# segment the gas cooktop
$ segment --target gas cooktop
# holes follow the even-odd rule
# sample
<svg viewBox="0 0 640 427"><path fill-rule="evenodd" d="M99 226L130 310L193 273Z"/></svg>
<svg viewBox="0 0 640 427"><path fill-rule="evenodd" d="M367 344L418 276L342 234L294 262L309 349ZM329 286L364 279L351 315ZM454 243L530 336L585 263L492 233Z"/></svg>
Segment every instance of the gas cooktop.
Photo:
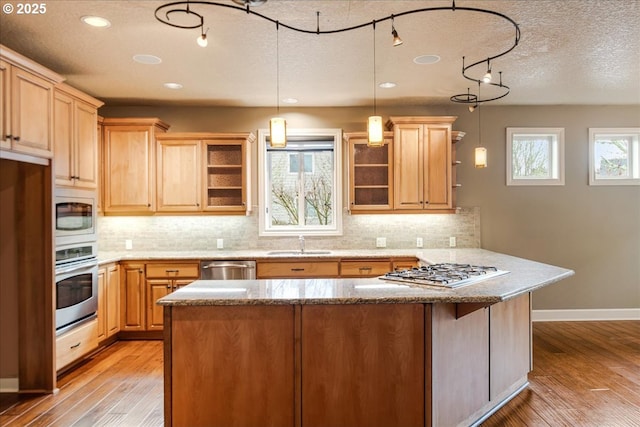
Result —
<svg viewBox="0 0 640 427"><path fill-rule="evenodd" d="M455 288L472 284L501 275L509 273L510 271L500 270L495 267L453 263L438 263L405 270L399 270L387 273L379 279L413 284L435 286L450 288Z"/></svg>

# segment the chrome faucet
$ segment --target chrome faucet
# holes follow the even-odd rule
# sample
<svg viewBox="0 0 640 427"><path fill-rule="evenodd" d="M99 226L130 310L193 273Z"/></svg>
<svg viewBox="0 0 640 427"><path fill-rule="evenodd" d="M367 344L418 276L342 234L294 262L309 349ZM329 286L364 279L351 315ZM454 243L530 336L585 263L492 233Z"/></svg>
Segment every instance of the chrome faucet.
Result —
<svg viewBox="0 0 640 427"><path fill-rule="evenodd" d="M300 248L300 252L303 253L304 253L305 247L305 239L303 235L301 235L299 236Z"/></svg>

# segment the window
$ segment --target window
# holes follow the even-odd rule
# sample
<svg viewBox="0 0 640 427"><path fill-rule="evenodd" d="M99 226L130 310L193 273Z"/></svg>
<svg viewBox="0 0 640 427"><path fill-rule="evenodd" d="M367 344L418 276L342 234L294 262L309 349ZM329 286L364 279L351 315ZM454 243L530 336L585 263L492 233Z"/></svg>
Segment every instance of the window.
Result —
<svg viewBox="0 0 640 427"><path fill-rule="evenodd" d="M640 128L589 128L589 185L640 185L640 150L639 146Z"/></svg>
<svg viewBox="0 0 640 427"><path fill-rule="evenodd" d="M269 129L259 129L258 134L260 196L259 201L259 209L260 235L342 235L342 181L341 152L342 133L340 129L289 129L287 133L287 146L283 148L272 148L269 144Z"/></svg>
<svg viewBox="0 0 640 427"><path fill-rule="evenodd" d="M564 185L564 128L507 128L507 147L506 151L507 169L507 185L511 186L526 185Z"/></svg>

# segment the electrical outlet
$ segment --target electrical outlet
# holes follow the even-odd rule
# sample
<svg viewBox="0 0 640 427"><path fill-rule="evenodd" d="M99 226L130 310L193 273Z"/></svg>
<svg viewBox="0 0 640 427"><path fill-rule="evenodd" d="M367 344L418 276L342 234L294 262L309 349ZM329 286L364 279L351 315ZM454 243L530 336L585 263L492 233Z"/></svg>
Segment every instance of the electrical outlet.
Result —
<svg viewBox="0 0 640 427"><path fill-rule="evenodd" d="M133 246L132 241L131 239L126 239L125 242L125 249L128 250L132 250Z"/></svg>
<svg viewBox="0 0 640 427"><path fill-rule="evenodd" d="M223 239L222 238L218 238L216 243L217 245L217 249L223 249L224 247Z"/></svg>
<svg viewBox="0 0 640 427"><path fill-rule="evenodd" d="M386 246L386 238L384 237L377 237L376 240L376 247L379 248L385 248Z"/></svg>
<svg viewBox="0 0 640 427"><path fill-rule="evenodd" d="M421 237L417 237L416 240L416 247L418 248L422 248L423 246L423 238Z"/></svg>
<svg viewBox="0 0 640 427"><path fill-rule="evenodd" d="M453 237L453 236L449 238L449 246L452 247L456 247L456 237Z"/></svg>

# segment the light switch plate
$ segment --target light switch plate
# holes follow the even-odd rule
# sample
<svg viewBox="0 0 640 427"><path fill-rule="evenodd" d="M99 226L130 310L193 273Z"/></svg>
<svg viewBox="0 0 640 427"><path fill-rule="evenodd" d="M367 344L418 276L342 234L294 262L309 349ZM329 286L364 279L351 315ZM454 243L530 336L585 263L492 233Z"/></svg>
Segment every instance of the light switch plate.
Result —
<svg viewBox="0 0 640 427"><path fill-rule="evenodd" d="M456 247L456 237L450 237L449 240L449 246L452 247Z"/></svg>
<svg viewBox="0 0 640 427"><path fill-rule="evenodd" d="M422 248L423 246L423 238L421 237L417 237L416 240L416 247L418 248Z"/></svg>
<svg viewBox="0 0 640 427"><path fill-rule="evenodd" d="M223 249L224 247L223 239L222 238L218 238L216 243L217 245L217 249Z"/></svg>
<svg viewBox="0 0 640 427"><path fill-rule="evenodd" d="M133 245L132 244L132 240L130 239L126 239L125 242L125 249L128 250L132 250Z"/></svg>
<svg viewBox="0 0 640 427"><path fill-rule="evenodd" d="M379 248L385 248L386 246L386 238L384 237L377 237L376 240L376 247Z"/></svg>

